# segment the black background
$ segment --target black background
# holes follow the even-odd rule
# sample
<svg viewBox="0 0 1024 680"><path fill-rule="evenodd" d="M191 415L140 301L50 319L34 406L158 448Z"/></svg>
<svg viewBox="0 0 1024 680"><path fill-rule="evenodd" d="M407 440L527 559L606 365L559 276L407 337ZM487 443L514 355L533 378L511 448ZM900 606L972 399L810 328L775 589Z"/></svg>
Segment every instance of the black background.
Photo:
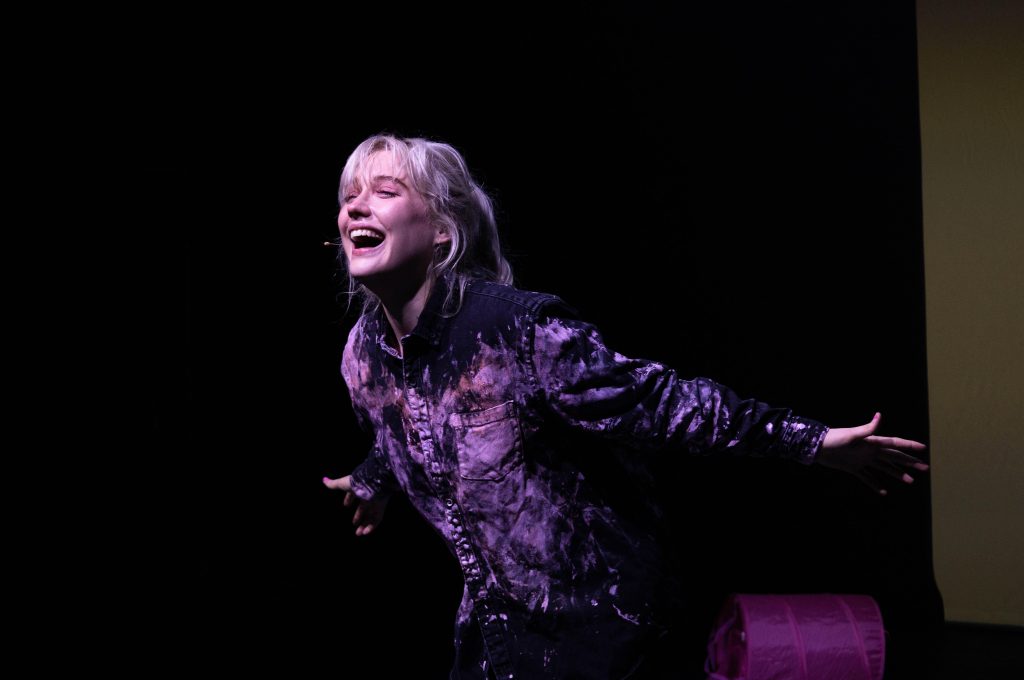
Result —
<svg viewBox="0 0 1024 680"><path fill-rule="evenodd" d="M133 245L110 282L122 341L106 348L116 365L116 416L107 422L123 435L94 466L117 493L108 510L119 536L103 605L125 625L93 649L148 668L234 672L277 669L292 675L447 677L461 573L435 533L398 497L373 536L354 538L350 513L319 479L346 475L367 452L337 368L348 327L334 253L320 244L336 236L337 180L348 153L365 137L380 131L439 139L455 145L494 198L519 287L558 293L602 329L610 345L624 354L662 360L686 377L709 376L739 392L837 427L861 425L881 411L881 432L929 442L914 14L912 2L741 3L720 8L648 9L629 3L410 12L393 6L329 16L264 14L140 16L109 54L110 125L117 139L115 237ZM682 677L700 677L704 646L718 607L729 592L842 592L871 594L880 602L889 634L888 678L921 677L943 609L932 577L928 477L879 499L858 481L822 468L760 460L669 459L659 468L685 559L691 604L683 620L690 647L678 650Z"/></svg>

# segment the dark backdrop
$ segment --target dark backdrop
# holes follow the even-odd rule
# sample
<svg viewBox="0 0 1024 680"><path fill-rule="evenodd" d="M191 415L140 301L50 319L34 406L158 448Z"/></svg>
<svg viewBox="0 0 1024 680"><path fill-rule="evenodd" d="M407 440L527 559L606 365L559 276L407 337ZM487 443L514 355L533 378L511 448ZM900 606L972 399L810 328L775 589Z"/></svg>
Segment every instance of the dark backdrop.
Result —
<svg viewBox="0 0 1024 680"><path fill-rule="evenodd" d="M127 645L144 651L147 667L229 671L287 669L292 677L364 675L382 667L397 677L447 677L461 573L435 533L398 497L372 537L354 538L350 511L319 480L348 473L367 451L337 369L347 329L334 254L320 243L336 236L337 180L347 155L365 136L381 131L434 137L455 144L494 199L520 287L558 293L598 325L615 350L668 363L686 377L709 376L739 392L838 427L864 424L881 410L881 431L928 442L928 427L914 13L911 1L838 3L731 3L724 9L643 10L633 3L575 4L561 10L492 9L446 15L381 8L337 16L167 16L134 25L116 62L123 78L116 123L129 151L114 175L135 253L129 267L130 334L119 356L130 364L123 399L135 441L111 458L110 475L126 481L138 510L119 517L132 550L113 572ZM711 621L728 592L845 592L870 594L880 602L889 632L889 678L918 677L942 605L932 577L928 481L877 498L858 481L824 469L774 461L672 459L659 470L683 553L691 603L681 619L690 644L678 652L687 677L698 677Z"/></svg>

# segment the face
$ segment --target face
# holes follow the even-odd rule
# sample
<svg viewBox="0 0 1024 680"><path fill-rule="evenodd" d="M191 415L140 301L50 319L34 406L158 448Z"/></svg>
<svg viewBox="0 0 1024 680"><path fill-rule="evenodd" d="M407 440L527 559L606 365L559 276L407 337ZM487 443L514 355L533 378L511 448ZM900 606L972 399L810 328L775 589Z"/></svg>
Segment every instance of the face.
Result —
<svg viewBox="0 0 1024 680"><path fill-rule="evenodd" d="M342 191L343 203L337 220L350 275L379 296L417 289L425 279L433 256L435 244L448 241L449 237L430 224L426 202L410 185L408 178L400 172L389 153L377 153L367 160L369 183L363 187L359 179Z"/></svg>

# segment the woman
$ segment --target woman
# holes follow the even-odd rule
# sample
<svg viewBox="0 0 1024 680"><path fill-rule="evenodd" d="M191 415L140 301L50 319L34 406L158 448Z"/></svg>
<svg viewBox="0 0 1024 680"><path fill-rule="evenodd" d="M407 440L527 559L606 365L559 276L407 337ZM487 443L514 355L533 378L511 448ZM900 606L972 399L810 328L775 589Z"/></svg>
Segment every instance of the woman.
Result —
<svg viewBox="0 0 1024 680"><path fill-rule="evenodd" d="M379 526L389 495L400 490L440 534L461 565L465 587L455 626L456 659L451 678L637 678L650 670L645 661L668 633L667 613L678 601L678 582L666 566L658 536L660 511L652 502L644 453L721 453L769 456L825 465L855 474L881 494L890 480L912 481L909 471L928 467L908 452L926 448L919 442L875 435L880 415L858 428L833 428L737 394L707 378L681 379L674 370L656 362L625 357L607 348L599 331L556 296L514 288L510 266L502 254L490 199L471 177L460 154L448 144L379 134L364 141L350 156L341 177L338 227L352 291L364 299L363 313L347 337L341 368L359 424L375 437L367 459L344 478L323 480L328 487L346 492L345 505L357 504L353 521L360 537Z"/></svg>

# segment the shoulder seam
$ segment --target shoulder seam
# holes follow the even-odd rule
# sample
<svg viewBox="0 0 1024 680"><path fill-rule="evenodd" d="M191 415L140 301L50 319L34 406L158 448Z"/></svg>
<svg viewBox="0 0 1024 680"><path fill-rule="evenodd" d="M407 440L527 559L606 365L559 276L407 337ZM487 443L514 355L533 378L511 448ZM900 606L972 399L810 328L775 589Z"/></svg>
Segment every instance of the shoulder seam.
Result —
<svg viewBox="0 0 1024 680"><path fill-rule="evenodd" d="M515 304L522 307L530 307L513 296L504 296L478 290L467 290L467 292L477 295L503 300L503 301Z"/></svg>
<svg viewBox="0 0 1024 680"><path fill-rule="evenodd" d="M534 312L538 314L549 304L554 304L560 306L565 310L569 312L571 316L579 318L581 317L579 310L559 296L551 294L544 294L543 298L539 300Z"/></svg>
<svg viewBox="0 0 1024 680"><path fill-rule="evenodd" d="M513 286L490 281L481 281L477 280L474 286L467 288L467 292L508 302L528 311L534 311L539 307L538 298L545 298L549 294L517 288Z"/></svg>

